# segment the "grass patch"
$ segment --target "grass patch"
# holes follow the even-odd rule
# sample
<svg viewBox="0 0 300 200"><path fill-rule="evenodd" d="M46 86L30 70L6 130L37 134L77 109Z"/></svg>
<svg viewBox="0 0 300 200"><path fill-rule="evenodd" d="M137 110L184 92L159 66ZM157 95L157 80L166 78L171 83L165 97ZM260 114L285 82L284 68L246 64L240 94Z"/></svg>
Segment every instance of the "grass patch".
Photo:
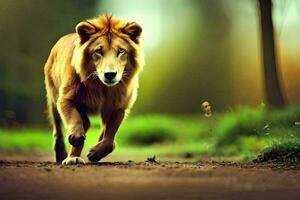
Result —
<svg viewBox="0 0 300 200"><path fill-rule="evenodd" d="M150 115L135 116L131 117L124 122L121 126L117 135L117 143L124 145L132 145L141 146L157 144L172 143L185 143L183 142L189 143L198 140L202 137L206 137L208 132L206 125L200 120L202 119L197 116L188 117L192 120L182 120L182 118L174 116L173 117L165 115L154 114Z"/></svg>
<svg viewBox="0 0 300 200"><path fill-rule="evenodd" d="M120 144L145 145L150 145L158 143L171 142L176 140L178 135L180 134L180 130L174 125L177 124L176 120L169 117L158 115L149 115L145 116L141 116L130 119L122 125L120 129L117 137Z"/></svg>
<svg viewBox="0 0 300 200"><path fill-rule="evenodd" d="M234 143L241 137L245 136L268 137L284 137L292 135L300 138L300 126L296 124L300 119L300 107L289 107L283 110L279 110L267 111L263 109L247 108L241 108L234 112L231 112L223 115L218 123L216 130L216 145L221 147L227 145Z"/></svg>
<svg viewBox="0 0 300 200"><path fill-rule="evenodd" d="M235 142L242 136L258 136L263 134L265 123L263 119L264 110L260 109L256 109L245 107L247 108L241 108L234 112L231 112L222 116L220 120L216 129L216 145L220 147L227 146L225 145L230 145Z"/></svg>
<svg viewBox="0 0 300 200"><path fill-rule="evenodd" d="M273 159L275 154L282 160L292 159L297 160L300 135L300 107L291 107L281 110L268 111L262 108L255 109L255 108L244 107L227 113L219 114L214 114L211 118L206 118L201 115L189 115L171 116L156 114L136 116L131 116L122 123L116 138L116 143L117 147L113 154L126 155L182 155L186 153L199 154L204 154L216 156L232 156L250 160L255 158L260 155L261 160ZM22 150L52 152L52 139L50 127L47 129L0 129L0 150ZM85 154L89 148L93 146L97 141L101 131L99 123L100 120L96 118L91 119L92 124L91 129L88 131L83 154ZM291 154L278 152L292 152ZM67 147L70 147L66 141Z"/></svg>
<svg viewBox="0 0 300 200"><path fill-rule="evenodd" d="M225 145L221 147L215 146L214 145L213 151L213 155L219 156L219 155L232 157L233 156L237 156L241 159L246 160L252 160L256 158L257 154L261 152L261 151L269 146L271 142L268 138L262 138L255 136L240 136L234 143Z"/></svg>
<svg viewBox="0 0 300 200"><path fill-rule="evenodd" d="M274 110L268 111L263 108L252 108L246 107L240 108L235 111L223 114L220 118L215 130L215 138L214 154L227 156L238 155L246 159L252 159L256 158L259 160L273 159L278 155L278 160L289 160L284 158L290 157L289 150L292 157L296 154L292 152L297 152L293 147L298 148L297 145L300 139L300 126L296 123L300 121L300 107L294 106L279 110ZM283 144L282 141L286 141Z"/></svg>
<svg viewBox="0 0 300 200"><path fill-rule="evenodd" d="M3 150L27 150L49 152L52 148L52 141L51 134L44 134L48 132L42 129L13 129L15 130L7 129L0 129L0 149Z"/></svg>
<svg viewBox="0 0 300 200"><path fill-rule="evenodd" d="M153 114L154 115L136 116L130 117L124 121L119 130L116 139L117 148L115 149L114 154L123 155L144 155L181 154L186 152L199 153L209 152L208 151L211 146L206 140L199 140L200 136L206 134L206 130L204 126L198 118L193 120L182 120L177 117L172 117L163 115ZM39 152L52 153L52 132L51 128L43 129L22 128L24 129L0 129L0 150L5 151L34 151ZM92 125L87 134L83 154L86 154L89 148L96 144L100 135L101 129L99 122L100 120L92 117L91 122ZM65 142L68 149L71 148L65 136ZM194 119L190 115L189 119Z"/></svg>
<svg viewBox="0 0 300 200"><path fill-rule="evenodd" d="M270 147L267 148L260 153L254 161L257 162L270 162L268 161L277 162L299 162L300 160L300 140L298 139L286 139L288 140L280 141L282 142L277 141Z"/></svg>

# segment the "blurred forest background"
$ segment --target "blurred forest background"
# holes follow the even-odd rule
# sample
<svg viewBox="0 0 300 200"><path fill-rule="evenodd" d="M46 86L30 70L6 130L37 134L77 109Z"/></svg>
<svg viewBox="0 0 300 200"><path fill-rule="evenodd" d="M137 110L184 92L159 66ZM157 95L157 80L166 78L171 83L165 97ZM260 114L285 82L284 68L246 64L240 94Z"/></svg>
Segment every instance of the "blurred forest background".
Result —
<svg viewBox="0 0 300 200"><path fill-rule="evenodd" d="M143 26L143 42L146 64L140 78L139 96L130 116L120 127L116 140L118 147L113 153L117 155L183 155L187 159L194 155L223 156L236 156L242 159L293 161L300 161L300 57L299 53L300 41L300 0L148 0L0 0L0 7L0 141L0 152L52 152L52 144L51 129L46 125L47 121L43 69L51 48L60 37L74 31L76 24L82 20L106 13L111 13L115 16L130 21L136 21ZM99 135L99 119L94 116L84 147L89 148L96 142ZM202 106L203 101L206 111L205 115Z"/></svg>
<svg viewBox="0 0 300 200"><path fill-rule="evenodd" d="M172 113L180 114L201 112L201 103L206 100L212 104L214 112L231 110L240 105L259 106L264 99L263 73L259 13L259 8L256 0L245 0L241 1L229 0L153 0L149 1L131 0L63 0L42 1L38 0L0 0L0 36L1 40L0 57L0 125L9 126L16 123L27 124L37 124L46 122L45 111L46 107L45 98L43 67L52 46L63 35L74 31L76 24L84 19L93 17L106 12L111 13L117 17L140 23L144 27L143 38L146 64L141 76L139 97L133 110L133 114L149 113ZM284 95L290 105L300 101L300 58L299 54L300 40L300 0L273 0L273 16L279 76Z"/></svg>

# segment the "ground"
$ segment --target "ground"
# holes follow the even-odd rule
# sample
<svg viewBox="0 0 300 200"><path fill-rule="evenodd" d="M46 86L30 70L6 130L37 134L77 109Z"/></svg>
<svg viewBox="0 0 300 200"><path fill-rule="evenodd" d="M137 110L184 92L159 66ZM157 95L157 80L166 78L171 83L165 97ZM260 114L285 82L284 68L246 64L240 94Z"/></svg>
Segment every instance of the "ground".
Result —
<svg viewBox="0 0 300 200"><path fill-rule="evenodd" d="M300 198L300 164L289 164L267 163L261 164L250 162L213 161L192 159L186 160L171 158L158 158L156 162L142 161L141 158L133 159L112 157L100 163L74 166L64 166L53 163L49 157L37 156L14 156L5 154L0 157L0 199L28 199L32 200L39 199L70 199L74 200L91 199L102 199L106 200L113 199L141 199L146 200L161 199L165 200L218 199L231 199L244 200L253 199L257 200L264 199L287 199L291 200Z"/></svg>

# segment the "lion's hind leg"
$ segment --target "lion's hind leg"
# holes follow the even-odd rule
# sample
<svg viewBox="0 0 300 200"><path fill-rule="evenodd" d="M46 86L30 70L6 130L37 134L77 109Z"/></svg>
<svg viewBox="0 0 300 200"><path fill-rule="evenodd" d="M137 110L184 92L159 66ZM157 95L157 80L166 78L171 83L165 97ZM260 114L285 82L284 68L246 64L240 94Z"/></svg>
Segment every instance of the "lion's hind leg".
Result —
<svg viewBox="0 0 300 200"><path fill-rule="evenodd" d="M66 152L63 134L62 129L62 121L56 107L53 103L49 103L48 108L49 112L49 116L52 124L53 130L53 143L55 154L55 158L57 163L61 163L67 156L67 152Z"/></svg>

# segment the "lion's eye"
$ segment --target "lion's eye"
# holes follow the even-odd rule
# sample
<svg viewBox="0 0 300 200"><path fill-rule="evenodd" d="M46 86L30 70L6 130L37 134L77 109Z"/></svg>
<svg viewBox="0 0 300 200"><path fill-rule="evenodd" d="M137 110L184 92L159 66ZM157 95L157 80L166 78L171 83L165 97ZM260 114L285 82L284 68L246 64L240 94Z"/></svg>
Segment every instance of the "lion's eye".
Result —
<svg viewBox="0 0 300 200"><path fill-rule="evenodd" d="M121 48L119 48L118 51L118 55L119 55L125 52L125 49Z"/></svg>
<svg viewBox="0 0 300 200"><path fill-rule="evenodd" d="M98 55L104 56L103 55L103 53L102 48L98 48L100 49L96 49L94 53Z"/></svg>

